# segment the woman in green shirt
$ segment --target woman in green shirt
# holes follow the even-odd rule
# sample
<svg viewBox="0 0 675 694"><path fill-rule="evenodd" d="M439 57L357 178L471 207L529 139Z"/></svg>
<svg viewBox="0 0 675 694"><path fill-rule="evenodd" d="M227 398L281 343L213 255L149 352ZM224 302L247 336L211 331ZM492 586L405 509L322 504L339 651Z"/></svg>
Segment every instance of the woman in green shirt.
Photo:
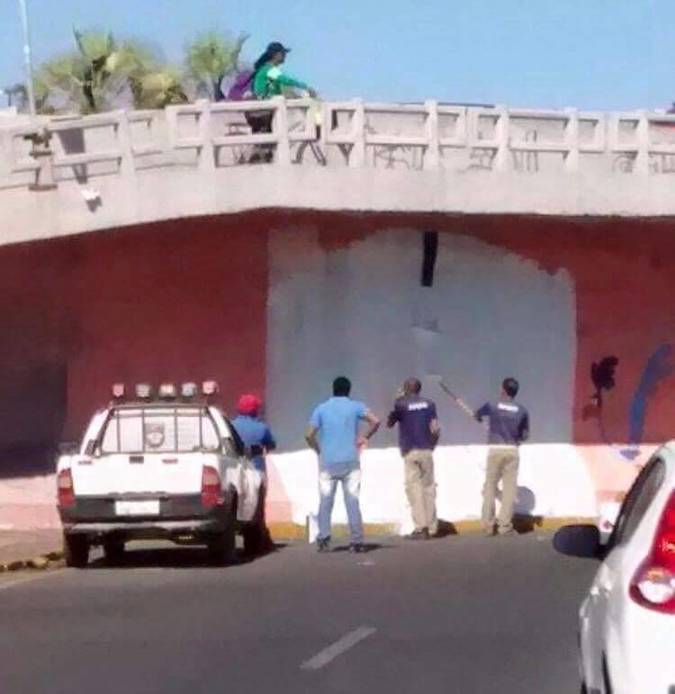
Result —
<svg viewBox="0 0 675 694"><path fill-rule="evenodd" d="M278 42L272 42L254 64L254 74L252 80L252 89L256 98L262 100L281 95L288 89L297 89L307 91L312 98L316 97L316 92L305 83L290 76L284 74L281 68L290 49ZM272 133L273 111L258 111L246 113L246 119L253 133ZM261 160L270 162L274 152L268 145L264 145L252 156L251 163Z"/></svg>
<svg viewBox="0 0 675 694"><path fill-rule="evenodd" d="M280 66L285 62L286 56L290 50L277 41L269 44L266 50L258 59L254 65L253 91L257 99L266 99L282 94L287 89L300 89L308 92L311 97L316 97L315 91L305 83L290 76L284 74Z"/></svg>

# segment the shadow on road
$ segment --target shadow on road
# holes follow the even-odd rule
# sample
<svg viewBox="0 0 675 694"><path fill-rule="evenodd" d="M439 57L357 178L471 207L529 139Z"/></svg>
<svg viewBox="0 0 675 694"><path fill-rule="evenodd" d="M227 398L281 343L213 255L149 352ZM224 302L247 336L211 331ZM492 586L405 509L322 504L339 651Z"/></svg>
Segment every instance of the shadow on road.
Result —
<svg viewBox="0 0 675 694"><path fill-rule="evenodd" d="M364 543L363 548L364 548L363 553L369 553L375 551L386 549L393 549L396 547L393 545L388 545L377 543ZM349 552L349 545L343 545L341 546L337 546L331 550L331 553Z"/></svg>
<svg viewBox="0 0 675 694"><path fill-rule="evenodd" d="M114 562L109 562L103 557L97 558L88 565L88 569L112 569L165 568L186 569L205 568L203 569L221 570L246 565L264 558L283 550L287 546L284 544L275 544L275 550L257 555L246 554L242 549L237 550L235 561L231 564L225 567L214 566L209 563L206 548L201 546L187 546L148 548L127 548L121 558Z"/></svg>

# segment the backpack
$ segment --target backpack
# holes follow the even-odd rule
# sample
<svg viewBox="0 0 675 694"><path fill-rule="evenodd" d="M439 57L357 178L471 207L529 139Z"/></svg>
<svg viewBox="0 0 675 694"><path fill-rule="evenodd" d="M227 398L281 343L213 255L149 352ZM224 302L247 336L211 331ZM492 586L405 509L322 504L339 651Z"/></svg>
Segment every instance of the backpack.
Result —
<svg viewBox="0 0 675 694"><path fill-rule="evenodd" d="M253 80L256 72L252 70L244 70L238 74L236 80L229 90L226 98L231 101L237 101L255 99L255 96L253 92Z"/></svg>

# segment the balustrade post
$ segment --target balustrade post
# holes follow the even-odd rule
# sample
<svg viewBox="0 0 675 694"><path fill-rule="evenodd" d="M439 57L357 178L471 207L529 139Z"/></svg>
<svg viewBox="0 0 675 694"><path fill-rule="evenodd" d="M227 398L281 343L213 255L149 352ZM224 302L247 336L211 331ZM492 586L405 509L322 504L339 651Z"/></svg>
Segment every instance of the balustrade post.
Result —
<svg viewBox="0 0 675 694"><path fill-rule="evenodd" d="M439 124L438 103L434 100L429 100L425 102L426 114L426 138L427 144L424 156L424 169L433 170L437 170L440 166L440 151Z"/></svg>
<svg viewBox="0 0 675 694"><path fill-rule="evenodd" d="M214 171L216 167L215 158L216 154L212 140L211 127L211 103L207 100L200 100L195 103L201 108L198 114L198 127L200 144L199 157L199 169L204 173L210 173Z"/></svg>
<svg viewBox="0 0 675 694"><path fill-rule="evenodd" d="M274 117L274 132L277 138L275 162L279 165L284 166L289 166L291 162L288 113L286 99L282 96L274 97L272 101L276 103L276 109Z"/></svg>
<svg viewBox="0 0 675 694"><path fill-rule="evenodd" d="M568 119L565 128L565 135L564 140L568 150L565 155L564 167L567 172L576 173L579 169L580 156L579 147L579 114L577 109L573 108L569 108L564 110L568 114Z"/></svg>
<svg viewBox="0 0 675 694"><path fill-rule="evenodd" d="M494 165L494 170L499 171L506 171L509 167L509 147L510 141L509 114L507 108L503 106L497 106L497 116L498 118L495 130L497 149Z"/></svg>
<svg viewBox="0 0 675 694"><path fill-rule="evenodd" d="M136 177L136 170L130 130L128 116L126 111L119 111L117 115L118 119L116 130L118 144L121 154L120 169L120 173L123 179L132 180Z"/></svg>
<svg viewBox="0 0 675 694"><path fill-rule="evenodd" d="M355 104L352 122L352 144L349 159L349 166L353 168L360 168L365 166L366 145L365 122L365 107L362 99L358 99L353 103Z"/></svg>
<svg viewBox="0 0 675 694"><path fill-rule="evenodd" d="M649 155L649 119L645 110L639 111L639 117L636 130L637 152L635 162L635 173L646 176L649 175L649 166L650 162Z"/></svg>

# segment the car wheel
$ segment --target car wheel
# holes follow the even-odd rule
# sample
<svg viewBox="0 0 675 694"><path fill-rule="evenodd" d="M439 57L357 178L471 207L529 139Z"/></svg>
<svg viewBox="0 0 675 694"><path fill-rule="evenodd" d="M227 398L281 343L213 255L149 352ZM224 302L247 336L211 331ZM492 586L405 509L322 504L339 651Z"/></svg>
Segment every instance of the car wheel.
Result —
<svg viewBox="0 0 675 694"><path fill-rule="evenodd" d="M113 566L121 563L124 557L125 545L123 541L119 540L112 540L104 540L103 547L104 556L106 564Z"/></svg>
<svg viewBox="0 0 675 694"><path fill-rule="evenodd" d="M86 535L76 534L70 534L66 533L64 536L64 551L66 566L77 568L85 568L88 564L90 545L89 540Z"/></svg>

